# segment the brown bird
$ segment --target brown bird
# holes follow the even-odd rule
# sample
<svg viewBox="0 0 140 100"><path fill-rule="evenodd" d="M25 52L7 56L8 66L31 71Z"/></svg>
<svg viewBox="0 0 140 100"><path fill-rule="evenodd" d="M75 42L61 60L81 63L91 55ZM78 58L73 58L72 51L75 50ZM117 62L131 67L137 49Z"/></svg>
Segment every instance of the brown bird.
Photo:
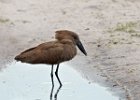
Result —
<svg viewBox="0 0 140 100"><path fill-rule="evenodd" d="M88 55L87 54L81 42L80 41L79 36L75 33L71 31L65 30L58 30L60 31L56 31L55 38L56 40L54 41L46 42L39 45L35 47L28 49L24 51L20 54L15 57L15 60L27 63L34 64L50 64L52 65L51 76L53 76L53 65L56 64L57 64L57 68L56 69L55 74L60 84L61 87L62 85L62 84L58 76L58 72L59 64L63 62L71 60L77 54L76 45L77 45L80 50L86 55Z"/></svg>

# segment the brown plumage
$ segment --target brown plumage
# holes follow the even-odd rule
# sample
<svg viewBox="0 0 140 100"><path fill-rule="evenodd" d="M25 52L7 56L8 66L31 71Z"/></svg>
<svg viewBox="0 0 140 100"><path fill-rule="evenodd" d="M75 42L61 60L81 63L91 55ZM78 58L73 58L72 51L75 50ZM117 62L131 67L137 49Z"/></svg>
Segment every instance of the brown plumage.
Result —
<svg viewBox="0 0 140 100"><path fill-rule="evenodd" d="M58 70L59 64L65 61L71 60L76 54L77 53L76 46L77 45L80 50L86 55L87 55L87 54L81 42L80 41L79 37L76 33L66 30L59 30L61 31L56 31L56 33L55 38L58 40L43 43L37 46L26 50L17 56L16 55L15 60L27 63L36 64L51 64L53 68L54 63L55 64L57 64L56 75L60 84L61 85L62 85L59 79L57 74ZM52 75L52 72L51 73Z"/></svg>

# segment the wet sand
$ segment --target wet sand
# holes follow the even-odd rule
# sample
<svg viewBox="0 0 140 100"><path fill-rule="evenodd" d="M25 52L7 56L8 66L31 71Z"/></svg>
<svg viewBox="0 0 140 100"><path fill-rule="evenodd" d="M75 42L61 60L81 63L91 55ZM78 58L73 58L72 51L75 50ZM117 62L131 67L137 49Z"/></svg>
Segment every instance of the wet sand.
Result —
<svg viewBox="0 0 140 100"><path fill-rule="evenodd" d="M73 68L77 70L83 77L89 80L89 82L96 82L104 86L108 86L110 91L113 91L113 93L120 96L124 99L129 100L139 100L140 94L139 95L140 89L139 87L140 79L139 75L140 71L139 64L140 58L140 38L140 31L139 33L140 25L140 11L139 13L140 4L139 0L93 0L77 0L79 1L71 0L60 0L59 2L56 0L51 1L41 0L40 1L36 0L24 0L20 1L16 0L0 0L0 60L1 70L5 69L5 65L13 61L14 56L20 52L30 47L36 46L40 43L54 39L54 31L61 29L67 29L78 33L79 34L88 53L88 56L86 57L79 52L77 57L67 64L73 65Z"/></svg>

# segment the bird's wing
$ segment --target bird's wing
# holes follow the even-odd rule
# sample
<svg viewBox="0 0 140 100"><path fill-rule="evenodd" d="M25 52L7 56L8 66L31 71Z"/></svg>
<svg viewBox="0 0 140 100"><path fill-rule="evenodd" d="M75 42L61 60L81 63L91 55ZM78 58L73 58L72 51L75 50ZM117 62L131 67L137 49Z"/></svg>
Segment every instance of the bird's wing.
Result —
<svg viewBox="0 0 140 100"><path fill-rule="evenodd" d="M52 63L57 63L61 58L61 56L64 50L64 45L58 42L48 42L43 44L42 44L38 46L38 50L40 51L40 58L41 58L48 62L49 64L49 62Z"/></svg>
<svg viewBox="0 0 140 100"><path fill-rule="evenodd" d="M37 47L33 47L31 48L30 48L20 53L22 54L33 50Z"/></svg>
<svg viewBox="0 0 140 100"><path fill-rule="evenodd" d="M24 62L29 63L35 64L40 63L53 64L57 64L61 58L61 56L64 50L63 46L64 45L58 42L52 41L54 42L48 42L44 43L32 48L26 50L19 55L15 57L16 60Z"/></svg>
<svg viewBox="0 0 140 100"><path fill-rule="evenodd" d="M32 51L33 51L38 48L47 48L45 49L53 47L52 43L53 44L55 43L53 42L46 42L44 43L43 43L35 47L30 48L22 52L21 53L21 54L26 53Z"/></svg>

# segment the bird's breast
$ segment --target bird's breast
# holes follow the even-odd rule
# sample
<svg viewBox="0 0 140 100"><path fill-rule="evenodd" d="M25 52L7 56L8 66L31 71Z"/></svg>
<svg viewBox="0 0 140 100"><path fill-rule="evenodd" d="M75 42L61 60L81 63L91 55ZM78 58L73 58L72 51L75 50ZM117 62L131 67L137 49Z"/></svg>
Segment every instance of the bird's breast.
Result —
<svg viewBox="0 0 140 100"><path fill-rule="evenodd" d="M76 47L73 45L65 45L64 48L64 50L62 54L61 59L63 59L65 61L71 60L74 56L75 58L75 56L77 52Z"/></svg>

